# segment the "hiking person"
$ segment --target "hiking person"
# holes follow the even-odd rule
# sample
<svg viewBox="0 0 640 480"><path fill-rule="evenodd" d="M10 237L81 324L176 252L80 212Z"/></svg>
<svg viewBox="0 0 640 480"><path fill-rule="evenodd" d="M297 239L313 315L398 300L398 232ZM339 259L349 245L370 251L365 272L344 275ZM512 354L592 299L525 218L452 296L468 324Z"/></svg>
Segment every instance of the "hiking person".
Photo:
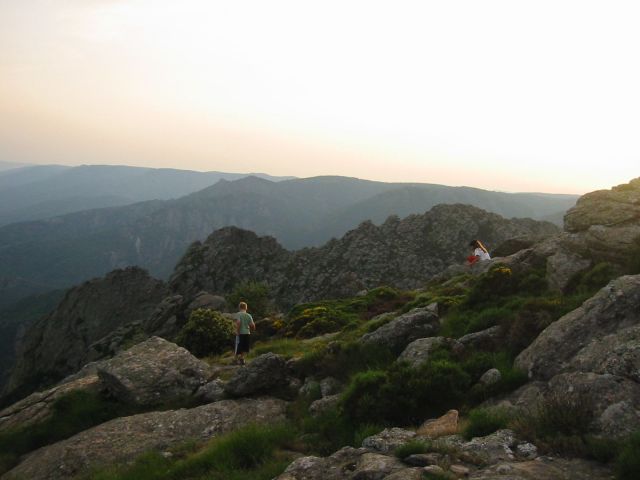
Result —
<svg viewBox="0 0 640 480"><path fill-rule="evenodd" d="M247 312L248 306L246 302L240 302L238 307L240 311L235 315L236 319L235 326L236 334L235 355L235 359L234 363L244 365L245 363L244 354L250 352L250 332L256 328L255 324L251 315Z"/></svg>
<svg viewBox="0 0 640 480"><path fill-rule="evenodd" d="M491 257L486 247L482 243L481 241L476 239L471 241L469 245L473 250L471 255L467 259L467 264L472 265L479 261L486 260L490 260Z"/></svg>

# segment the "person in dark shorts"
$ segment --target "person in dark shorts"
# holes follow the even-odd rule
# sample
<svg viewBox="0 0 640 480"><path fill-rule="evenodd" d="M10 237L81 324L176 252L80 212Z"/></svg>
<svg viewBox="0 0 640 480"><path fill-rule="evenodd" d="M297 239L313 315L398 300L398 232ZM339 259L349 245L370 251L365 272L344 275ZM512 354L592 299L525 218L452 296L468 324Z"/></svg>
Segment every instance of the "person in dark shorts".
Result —
<svg viewBox="0 0 640 480"><path fill-rule="evenodd" d="M248 305L244 302L240 302L239 307L239 311L236 315L236 320L235 324L236 328L235 363L242 365L245 364L244 354L250 352L250 336L251 330L255 330L255 324L251 315L247 311Z"/></svg>

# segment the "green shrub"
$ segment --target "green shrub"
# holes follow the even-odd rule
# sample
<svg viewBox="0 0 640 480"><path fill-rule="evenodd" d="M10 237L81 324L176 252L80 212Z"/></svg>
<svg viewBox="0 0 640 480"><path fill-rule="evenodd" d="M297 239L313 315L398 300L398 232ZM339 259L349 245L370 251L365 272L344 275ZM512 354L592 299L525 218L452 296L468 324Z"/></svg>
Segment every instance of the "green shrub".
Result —
<svg viewBox="0 0 640 480"><path fill-rule="evenodd" d="M508 427L511 417L505 410L497 409L475 409L470 412L468 416L468 423L463 432L463 436L468 440L475 437L480 437L488 435L498 430L503 429Z"/></svg>
<svg viewBox="0 0 640 480"><path fill-rule="evenodd" d="M514 275L511 269L507 266L500 264L496 264L491 267L489 271L479 276L468 295L465 303L469 306L474 306L487 303L498 298L508 296L513 294L517 291L518 283L513 279Z"/></svg>
<svg viewBox="0 0 640 480"><path fill-rule="evenodd" d="M625 444L616 461L616 476L617 480L637 480L640 476L640 432L635 432Z"/></svg>
<svg viewBox="0 0 640 480"><path fill-rule="evenodd" d="M273 304L270 298L270 291L268 285L261 282L247 281L236 285L232 292L226 298L229 309L233 311L237 309L240 302L244 302L248 304L248 313L252 314L255 320L261 319L266 317L273 313Z"/></svg>
<svg viewBox="0 0 640 480"><path fill-rule="evenodd" d="M358 340L350 342L333 342L326 348L321 348L304 355L298 365L300 372L306 376L331 376L343 380L348 379L353 373L373 369L385 368L394 362L397 356L392 353L388 348L374 344L364 344Z"/></svg>
<svg viewBox="0 0 640 480"><path fill-rule="evenodd" d="M569 294L584 294L590 296L602 288L613 279L620 275L620 269L607 262L601 262L596 264L588 270L577 274L571 278L565 290Z"/></svg>
<svg viewBox="0 0 640 480"><path fill-rule="evenodd" d="M370 371L355 375L342 397L341 405L346 416L357 424L373 422L385 425L407 425L420 423L426 418L437 416L460 403L470 385L470 378L457 363L446 360L433 360L418 368L412 368L402 363L394 364L386 371Z"/></svg>
<svg viewBox="0 0 640 480"><path fill-rule="evenodd" d="M191 313L189 319L181 331L177 339L177 343L187 349L194 355L198 357L202 357L210 355L217 355L231 348L235 330L231 319L225 317L218 312L210 309L197 309Z"/></svg>

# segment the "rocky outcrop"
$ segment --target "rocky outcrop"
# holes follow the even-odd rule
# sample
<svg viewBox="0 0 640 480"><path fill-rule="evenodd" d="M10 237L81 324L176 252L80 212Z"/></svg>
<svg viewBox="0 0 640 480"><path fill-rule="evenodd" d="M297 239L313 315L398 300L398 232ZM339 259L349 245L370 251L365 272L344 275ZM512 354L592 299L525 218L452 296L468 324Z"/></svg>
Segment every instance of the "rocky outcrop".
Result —
<svg viewBox="0 0 640 480"><path fill-rule="evenodd" d="M366 344L376 344L387 348L393 351L400 352L409 344L419 339L429 337L436 333L440 325L438 317L430 307L414 309L407 313L399 316L375 330L362 336L361 341Z"/></svg>
<svg viewBox="0 0 640 480"><path fill-rule="evenodd" d="M528 372L530 377L534 379L548 380L558 373L570 371L596 371L600 373L623 374L629 373L633 376L634 364L640 360L640 351L634 337L635 327L640 326L640 275L625 276L613 281L581 306L555 322L542 332L534 342L516 358L516 366Z"/></svg>
<svg viewBox="0 0 640 480"><path fill-rule="evenodd" d="M565 217L565 230L570 233L578 235L583 238L586 245L595 257L619 263L627 262L629 253L637 252L640 246L640 177L626 184L615 187L610 190L603 190L590 193L583 196L579 199L575 207L568 211Z"/></svg>
<svg viewBox="0 0 640 480"><path fill-rule="evenodd" d="M625 436L640 427L640 379L638 373L640 365L640 275L622 277L613 281L580 307L566 315L545 329L533 343L516 358L515 365L528 372L530 378L547 382L537 387L538 393L532 396L529 390L525 399L522 392L516 392L509 402L526 406L530 408L545 398L569 398L577 395L579 402L588 406L593 415L592 429L597 433L609 436Z"/></svg>
<svg viewBox="0 0 640 480"><path fill-rule="evenodd" d="M565 480L572 479L609 480L613 477L610 468L587 460L538 457L536 446L518 439L511 430L502 430L490 435L466 441L457 435L443 437L433 443L426 443L429 453L410 456L401 460L392 455L395 449L411 441L426 439L410 431L398 429L390 429L364 440L362 448L346 447L325 458L313 457L303 457L294 461L277 480L420 480L425 473L433 473L445 478L467 478L479 480L492 480L500 478L519 480Z"/></svg>
<svg viewBox="0 0 640 480"><path fill-rule="evenodd" d="M148 317L155 307L169 293L164 283L149 276L147 272L138 268L131 267L123 270L117 270L102 278L89 281L68 291L64 298L54 311L34 324L27 332L18 348L16 365L5 389L5 394L33 391L39 387L50 385L81 368L85 363L98 358L89 358L89 346L123 326L140 321Z"/></svg>
<svg viewBox="0 0 640 480"><path fill-rule="evenodd" d="M123 403L138 406L152 406L177 402L189 398L210 379L212 372L208 364L196 358L185 349L158 337L153 337L103 362L97 369L98 376L111 395Z"/></svg>
<svg viewBox="0 0 640 480"><path fill-rule="evenodd" d="M78 434L68 439L40 449L26 456L18 466L2 477L7 480L29 479L34 480L50 480L69 479L85 472L94 467L126 462L147 451L164 449L192 440L205 440L236 429L250 423L276 423L284 420L286 403L280 400L266 398L262 399L225 400L191 409L148 413L113 420Z"/></svg>
<svg viewBox="0 0 640 480"><path fill-rule="evenodd" d="M365 222L338 240L332 240L322 247L290 252L281 247L273 237L263 237L235 228L224 228L213 233L205 242L193 244L177 267L170 281L173 289L182 295L191 296L201 290L223 294L232 290L235 285L244 280L255 280L267 283L278 302L284 306L324 298L334 298L354 295L363 290L385 285L409 289L421 286L424 281L453 263L462 262L466 255L469 238L480 237L489 245L497 245L509 238L525 235L553 234L559 231L552 224L525 219L507 219L467 205L438 205L423 215L413 215L401 220L397 217L391 217L380 226Z"/></svg>

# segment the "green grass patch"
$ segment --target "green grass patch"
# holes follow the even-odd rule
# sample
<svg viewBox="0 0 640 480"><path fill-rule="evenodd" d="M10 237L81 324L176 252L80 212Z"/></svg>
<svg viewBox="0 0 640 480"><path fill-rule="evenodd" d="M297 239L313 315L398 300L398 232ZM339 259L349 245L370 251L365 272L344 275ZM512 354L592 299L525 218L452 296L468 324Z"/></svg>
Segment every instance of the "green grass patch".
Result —
<svg viewBox="0 0 640 480"><path fill-rule="evenodd" d="M407 443L399 447L394 450L394 455L401 460L402 460L412 455L428 453L430 445L424 441L415 440Z"/></svg>
<svg viewBox="0 0 640 480"><path fill-rule="evenodd" d="M108 468L94 472L87 477L93 480L178 480L202 479L221 480L268 480L280 474L291 461L290 457L282 454L281 449L286 448L295 438L297 430L289 425L267 426L249 425L229 434L213 440L198 451L188 453L181 458L174 456L167 458L155 452L140 456L132 465Z"/></svg>
<svg viewBox="0 0 640 480"><path fill-rule="evenodd" d="M469 412L467 419L468 422L463 431L463 436L468 440L475 437L482 437L508 427L512 419L512 415L505 410L494 408L496 409L475 409Z"/></svg>

